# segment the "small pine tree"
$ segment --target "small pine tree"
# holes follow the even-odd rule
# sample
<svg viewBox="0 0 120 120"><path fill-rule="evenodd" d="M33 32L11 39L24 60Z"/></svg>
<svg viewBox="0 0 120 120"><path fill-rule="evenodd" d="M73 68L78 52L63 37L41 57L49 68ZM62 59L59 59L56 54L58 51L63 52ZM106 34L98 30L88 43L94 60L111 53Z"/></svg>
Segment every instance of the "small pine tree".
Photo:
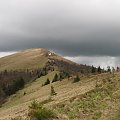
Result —
<svg viewBox="0 0 120 120"><path fill-rule="evenodd" d="M101 73L102 70L100 66L99 66L97 70L98 73Z"/></svg>
<svg viewBox="0 0 120 120"><path fill-rule="evenodd" d="M40 78L40 75L38 75L38 78Z"/></svg>
<svg viewBox="0 0 120 120"><path fill-rule="evenodd" d="M56 73L52 81L52 83L58 81L59 79L58 80L58 75Z"/></svg>
<svg viewBox="0 0 120 120"><path fill-rule="evenodd" d="M78 75L74 78L74 79L73 83L81 81L80 80L80 79Z"/></svg>
<svg viewBox="0 0 120 120"><path fill-rule="evenodd" d="M120 68L117 66L117 70L118 72Z"/></svg>
<svg viewBox="0 0 120 120"><path fill-rule="evenodd" d="M53 86L51 86L51 96L53 96L57 94L55 91Z"/></svg>
<svg viewBox="0 0 120 120"><path fill-rule="evenodd" d="M53 117L54 119L56 115L55 114L52 110L48 109L47 108L43 106L44 105L34 100L29 107L28 118L31 120L53 120ZM18 120L17 118L16 120ZM21 120L20 118L19 120Z"/></svg>
<svg viewBox="0 0 120 120"><path fill-rule="evenodd" d="M63 77L61 73L59 76L60 76L60 81L62 81Z"/></svg>
<svg viewBox="0 0 120 120"><path fill-rule="evenodd" d="M44 86L50 84L50 81L48 77L46 81L44 84Z"/></svg>
<svg viewBox="0 0 120 120"><path fill-rule="evenodd" d="M26 93L25 91L23 95L26 95Z"/></svg>
<svg viewBox="0 0 120 120"><path fill-rule="evenodd" d="M92 67L92 73L95 73L96 71L95 67L93 65Z"/></svg>
<svg viewBox="0 0 120 120"><path fill-rule="evenodd" d="M111 74L111 70L110 66L107 66L107 72L110 72Z"/></svg>

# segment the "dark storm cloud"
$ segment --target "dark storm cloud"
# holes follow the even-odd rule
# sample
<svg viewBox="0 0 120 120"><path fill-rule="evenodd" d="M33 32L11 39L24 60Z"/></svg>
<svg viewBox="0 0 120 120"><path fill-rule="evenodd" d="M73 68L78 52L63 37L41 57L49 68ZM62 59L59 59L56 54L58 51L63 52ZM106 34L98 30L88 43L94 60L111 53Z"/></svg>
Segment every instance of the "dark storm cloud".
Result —
<svg viewBox="0 0 120 120"><path fill-rule="evenodd" d="M119 11L120 13L120 1L118 0L60 0L13 0L7 1L9 0L0 1L0 52L9 51L15 51L29 48L33 48L40 47L50 49L55 51L63 55L74 56L85 55L90 56L88 55L96 56L94 55L101 56L120 56L120 16Z"/></svg>

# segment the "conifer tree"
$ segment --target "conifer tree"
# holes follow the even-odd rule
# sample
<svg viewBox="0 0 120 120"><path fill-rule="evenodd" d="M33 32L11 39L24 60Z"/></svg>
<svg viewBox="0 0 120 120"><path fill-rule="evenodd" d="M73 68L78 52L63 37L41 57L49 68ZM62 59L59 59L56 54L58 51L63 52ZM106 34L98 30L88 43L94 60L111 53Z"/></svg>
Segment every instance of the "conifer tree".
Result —
<svg viewBox="0 0 120 120"><path fill-rule="evenodd" d="M107 71L111 73L111 69L109 65L107 68Z"/></svg>
<svg viewBox="0 0 120 120"><path fill-rule="evenodd" d="M57 73L56 73L53 79L52 83L58 81L59 80L58 77Z"/></svg>
<svg viewBox="0 0 120 120"><path fill-rule="evenodd" d="M98 73L101 73L102 70L100 66L99 66L97 70Z"/></svg>
<svg viewBox="0 0 120 120"><path fill-rule="evenodd" d="M46 85L50 84L50 81L48 77L47 79L43 86Z"/></svg>
<svg viewBox="0 0 120 120"><path fill-rule="evenodd" d="M51 96L53 96L57 94L55 91L53 86L51 86Z"/></svg>
<svg viewBox="0 0 120 120"><path fill-rule="evenodd" d="M95 73L96 71L95 67L92 65L92 73Z"/></svg>
<svg viewBox="0 0 120 120"><path fill-rule="evenodd" d="M78 75L74 78L74 79L73 83L81 81L80 80L80 79Z"/></svg>

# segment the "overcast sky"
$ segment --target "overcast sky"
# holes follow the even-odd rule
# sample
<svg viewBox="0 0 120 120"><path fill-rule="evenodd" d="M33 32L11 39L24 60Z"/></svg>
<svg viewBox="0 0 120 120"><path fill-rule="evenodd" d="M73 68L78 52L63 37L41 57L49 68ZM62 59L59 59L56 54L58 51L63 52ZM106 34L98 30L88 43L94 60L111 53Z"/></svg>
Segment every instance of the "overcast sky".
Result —
<svg viewBox="0 0 120 120"><path fill-rule="evenodd" d="M6 55L14 51L22 50L23 49L40 47L50 49L68 58L80 63L81 62L87 64L101 65L104 66L110 63L110 64L115 65L119 65L120 49L120 0L0 0L0 56Z"/></svg>

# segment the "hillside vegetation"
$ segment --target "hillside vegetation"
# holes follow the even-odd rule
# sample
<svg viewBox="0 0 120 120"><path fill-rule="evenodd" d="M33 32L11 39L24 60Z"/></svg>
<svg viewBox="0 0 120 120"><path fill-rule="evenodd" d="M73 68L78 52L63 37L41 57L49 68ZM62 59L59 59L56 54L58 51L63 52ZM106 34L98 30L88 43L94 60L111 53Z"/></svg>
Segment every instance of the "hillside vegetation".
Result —
<svg viewBox="0 0 120 120"><path fill-rule="evenodd" d="M7 97L11 95L17 93L15 92L23 88L26 83L32 82L38 78L39 78L46 75L51 72L56 70L60 72L60 77L64 78L69 76L70 75L74 75L81 72L87 73L87 71L91 69L91 67L84 65L80 65L66 59L56 54L45 49L39 48L37 49L30 49L22 51L6 57L0 58L0 105L5 102ZM20 83L22 85L17 85Z"/></svg>
<svg viewBox="0 0 120 120"><path fill-rule="evenodd" d="M100 68L100 65L97 69L93 66L80 65L66 59L65 59L58 55L47 50L39 48L40 49L31 49L22 51L13 55L8 56L0 59L1 68L0 69L0 101L1 105L0 112L0 120L60 120L119 120L120 116L120 74L118 73L108 71L108 73Z"/></svg>
<svg viewBox="0 0 120 120"><path fill-rule="evenodd" d="M9 120L16 117L21 116L21 119L28 119L27 116L29 109L30 104L35 100L36 100L43 105L48 108L52 110L56 114L57 118L53 118L53 119L66 120L70 119L81 120L98 120L119 120L120 102L120 75L116 74L114 78L111 74L92 75L88 77L84 76L81 76L81 80L77 83L73 83L74 79L74 77L60 81L55 82L45 86L41 86L48 77L51 81L56 73L57 73L57 71L53 71L55 72L50 73L46 76L42 77L38 79L32 83L25 86L25 88L19 91L14 95L10 97L0 110L0 119L3 120ZM50 94L50 88L52 84L57 94L57 95L51 97ZM26 92L25 96L24 92Z"/></svg>

